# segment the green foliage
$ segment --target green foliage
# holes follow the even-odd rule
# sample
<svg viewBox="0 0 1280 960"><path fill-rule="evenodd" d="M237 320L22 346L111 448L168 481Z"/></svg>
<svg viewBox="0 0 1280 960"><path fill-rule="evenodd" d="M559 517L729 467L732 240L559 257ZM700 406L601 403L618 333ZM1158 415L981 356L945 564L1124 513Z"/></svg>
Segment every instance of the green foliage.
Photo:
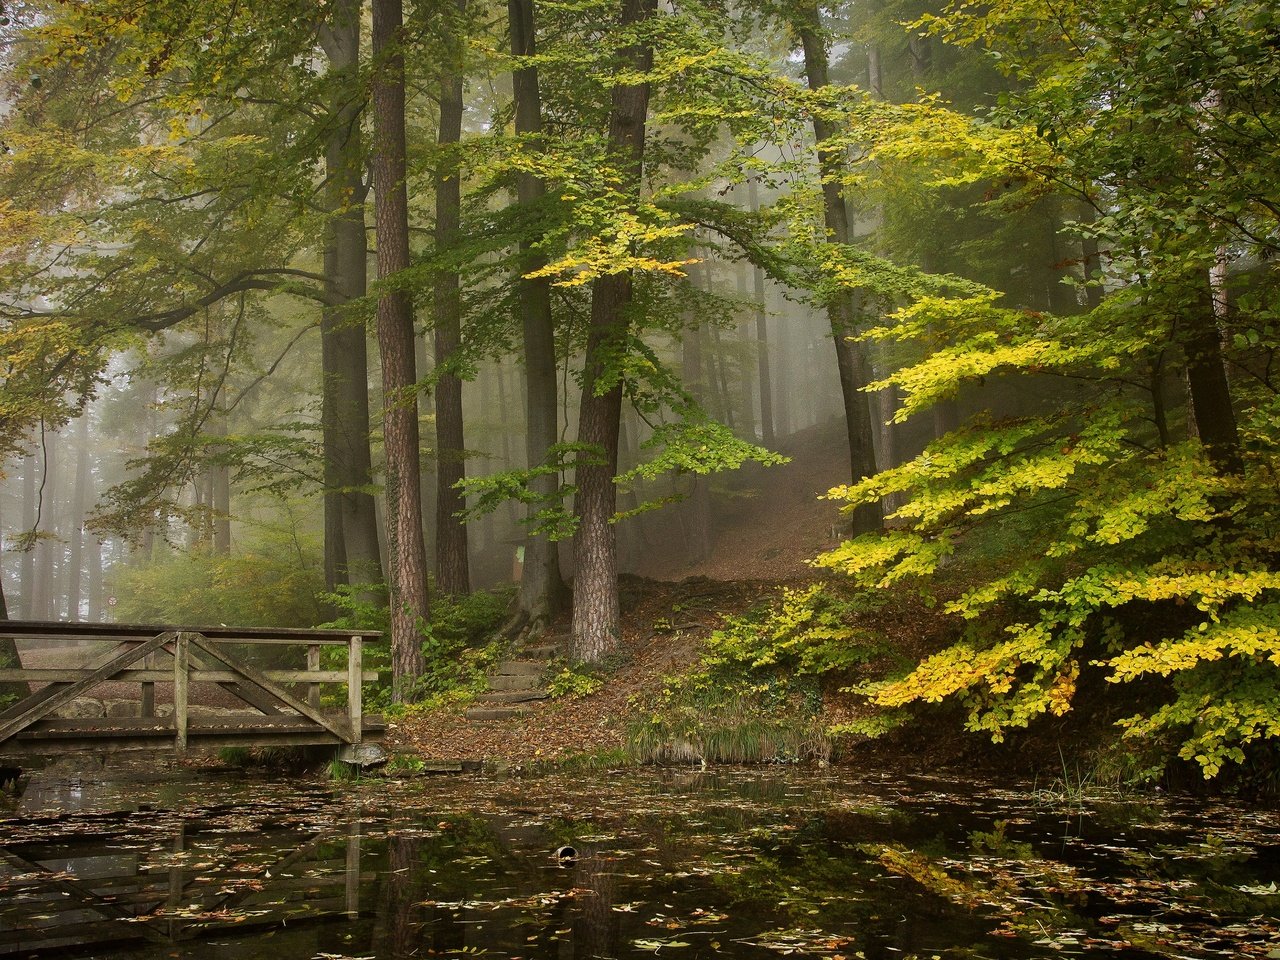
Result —
<svg viewBox="0 0 1280 960"><path fill-rule="evenodd" d="M317 542L280 531L261 531L255 540L250 540L225 555L198 548L175 554L142 566L117 566L112 569L113 590L119 601L113 612L118 622L214 625L309 627L324 619L318 598L324 586Z"/></svg>
<svg viewBox="0 0 1280 960"><path fill-rule="evenodd" d="M817 584L802 588L784 588L773 601L741 617L728 618L726 626L711 633L699 664L687 674L669 678L662 696L629 731L629 747L638 758L653 761L763 762L825 759L832 749L819 718L823 683L830 677L840 677L886 651L883 637L853 623L856 614L878 604L877 600L830 585Z"/></svg>
<svg viewBox="0 0 1280 960"><path fill-rule="evenodd" d="M764 610L739 618L729 618L725 627L711 633L702 662L703 669L714 675L791 676L815 676L852 669L883 651L883 639L871 631L851 625L850 620L858 603L828 585L816 584L805 588L783 588L777 601Z"/></svg>
<svg viewBox="0 0 1280 960"><path fill-rule="evenodd" d="M627 751L636 761L654 763L768 763L824 760L830 755L830 745L813 712L794 702L784 702L775 697L745 696L734 702L682 697L670 699L657 710L631 724L627 732Z"/></svg>
<svg viewBox="0 0 1280 960"><path fill-rule="evenodd" d="M589 696L599 690L604 685L604 680L598 676L590 664L582 663L571 663L564 666L549 676L546 686L548 694L552 699L567 698L577 698Z"/></svg>
<svg viewBox="0 0 1280 960"><path fill-rule="evenodd" d="M420 706L431 707L468 698L484 688L488 669L505 653L506 642L492 635L508 613L513 589L505 588L456 597L440 595L432 596L430 622L418 625L426 670L406 699ZM384 591L369 596L368 587L354 588L343 587L336 593L325 596L343 615L327 626L380 630L389 637L389 612ZM365 646L365 661L368 668L380 670L380 682L371 695L371 703L382 709L389 709L390 685L389 652L385 644Z"/></svg>

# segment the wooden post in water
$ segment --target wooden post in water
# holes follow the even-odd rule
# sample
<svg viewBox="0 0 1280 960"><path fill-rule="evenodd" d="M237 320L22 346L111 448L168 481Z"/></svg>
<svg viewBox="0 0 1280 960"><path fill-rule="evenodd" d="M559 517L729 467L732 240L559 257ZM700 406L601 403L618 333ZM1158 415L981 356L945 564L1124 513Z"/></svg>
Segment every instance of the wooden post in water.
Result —
<svg viewBox="0 0 1280 960"><path fill-rule="evenodd" d="M345 905L347 917L351 919L358 919L359 914L360 854L361 832L361 820L357 816L348 821L345 873Z"/></svg>
<svg viewBox="0 0 1280 960"><path fill-rule="evenodd" d="M174 695L173 714L175 729L175 753L180 759L186 755L188 734L188 684L189 674L188 651L188 634L179 632L176 637L174 652Z"/></svg>
<svg viewBox="0 0 1280 960"><path fill-rule="evenodd" d="M349 638L348 667L348 715L351 726L352 744L362 743L362 682L363 678L362 659L362 638L359 634Z"/></svg>

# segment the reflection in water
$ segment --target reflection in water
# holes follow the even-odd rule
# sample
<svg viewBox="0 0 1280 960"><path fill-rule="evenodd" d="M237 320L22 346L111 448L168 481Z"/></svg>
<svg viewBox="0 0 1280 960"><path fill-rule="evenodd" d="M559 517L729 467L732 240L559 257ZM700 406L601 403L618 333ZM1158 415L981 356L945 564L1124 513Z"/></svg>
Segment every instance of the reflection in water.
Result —
<svg viewBox="0 0 1280 960"><path fill-rule="evenodd" d="M1117 800L1061 811L1025 793L989 789L978 793L945 781L891 782L767 771L732 771L718 776L630 773L591 784L556 778L508 782L468 778L359 786L340 796L310 784L229 781L114 788L73 812L0 814L0 955L24 954L55 947L121 960L166 954L202 958L427 957L538 960L668 957L681 960L791 956L877 960L943 957L1025 958L1098 951L1122 958L1260 956L1278 950L1274 851L1280 848L1280 826L1273 815L1220 806L1195 808L1164 800L1136 807ZM576 860L555 855L566 844L577 849ZM61 811L70 795L52 793Z"/></svg>

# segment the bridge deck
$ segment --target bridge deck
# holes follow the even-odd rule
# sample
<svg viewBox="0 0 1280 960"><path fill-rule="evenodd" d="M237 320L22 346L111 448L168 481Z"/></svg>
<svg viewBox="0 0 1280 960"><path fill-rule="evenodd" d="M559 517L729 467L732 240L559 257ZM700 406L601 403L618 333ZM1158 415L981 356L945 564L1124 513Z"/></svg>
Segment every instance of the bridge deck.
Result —
<svg viewBox="0 0 1280 960"><path fill-rule="evenodd" d="M362 684L377 679L376 672L362 669L363 642L380 634L366 631L57 623L11 621L0 625L0 637L10 637L43 652L43 666L0 670L0 682L27 694L0 713L0 760L83 751L164 750L182 755L191 750L214 750L229 746L307 745L329 744L354 746L380 737L385 727L380 718L363 716ZM82 701L106 683L113 689L137 690L137 707L133 716L78 717L65 715L76 701ZM192 684L203 684L241 707L212 717L192 705ZM51 665L52 649L70 639L93 649L88 663L62 650ZM248 662L246 651L265 646L272 648L277 669L263 669ZM345 706L335 710L322 705L322 685L345 686ZM346 647L343 669L322 669L322 648ZM157 686L173 701L169 716L157 716ZM279 669L280 660L297 659L297 665Z"/></svg>

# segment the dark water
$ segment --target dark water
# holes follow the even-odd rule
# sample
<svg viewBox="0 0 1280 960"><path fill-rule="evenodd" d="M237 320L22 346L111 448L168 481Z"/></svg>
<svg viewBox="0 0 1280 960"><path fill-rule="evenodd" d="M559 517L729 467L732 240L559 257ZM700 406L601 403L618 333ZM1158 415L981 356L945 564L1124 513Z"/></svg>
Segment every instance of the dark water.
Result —
<svg viewBox="0 0 1280 960"><path fill-rule="evenodd" d="M1158 797L1125 800L1094 795L1084 801L938 779L908 780L753 768L706 773L634 772L506 780L459 777L338 787L314 782L243 780L51 783L0 810L0 956L57 948L79 956L241 958L414 957L561 960L592 957L771 958L790 955L846 960L1045 957L1095 952L1118 957L1280 957L1280 821L1274 813Z"/></svg>

